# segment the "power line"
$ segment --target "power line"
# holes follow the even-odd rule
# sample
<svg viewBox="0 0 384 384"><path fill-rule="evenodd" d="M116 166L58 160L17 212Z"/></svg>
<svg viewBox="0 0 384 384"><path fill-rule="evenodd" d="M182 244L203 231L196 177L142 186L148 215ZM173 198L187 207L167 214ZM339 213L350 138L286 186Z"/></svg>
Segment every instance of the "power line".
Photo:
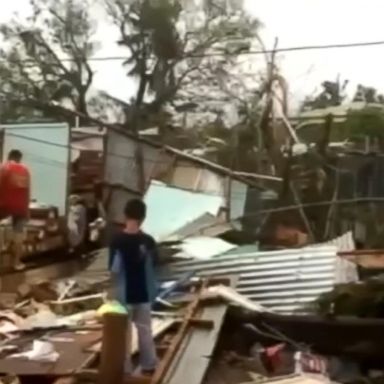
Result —
<svg viewBox="0 0 384 384"><path fill-rule="evenodd" d="M68 150L83 151L85 148L74 146L70 144L65 144L57 143L50 141L42 139L33 138L29 136L22 135L13 133L11 133L6 130L5 132L5 136L9 136L31 141L47 145L49 145ZM136 161L136 156L132 155L125 155L108 151L108 152L103 151L103 156L110 156L127 160L132 161ZM154 164L169 164L169 161L163 160L157 160L148 158L144 158L144 162ZM181 165L180 168L187 169L194 169L197 167L185 165ZM269 180L264 177L268 177L268 175L260 175L260 180ZM52 129L50 126L45 129ZM236 174L233 175L236 176ZM242 177L245 178L245 176Z"/></svg>
<svg viewBox="0 0 384 384"><path fill-rule="evenodd" d="M27 151L23 151L31 157L31 161L35 163L39 163L60 169L68 169L68 164L64 162L58 160L52 159L42 156ZM58 143L52 142L46 140L33 138L28 136L18 134L10 133L6 131L4 136L9 136L31 141L47 145L51 145L60 148L68 150L75 150L80 151L84 149L82 148ZM126 160L132 161L136 161L136 157L108 152L104 152L104 156L106 155L120 158ZM145 158L144 161L151 164L170 164L170 162ZM206 191L201 193L208 195L221 197L224 196L216 191ZM240 196L239 198L243 199L245 194L240 192L240 193L234 192L231 196ZM196 167L184 165L180 165L179 168L186 169L196 169ZM200 192L194 189L182 188L178 188L190 192L198 193ZM159 187L168 188L170 187L166 185L163 186L159 184ZM259 189L258 187L254 187L254 189ZM129 164L127 168L128 171Z"/></svg>
<svg viewBox="0 0 384 384"><path fill-rule="evenodd" d="M236 53L212 53L202 54L201 56L197 55L192 57L200 57L223 56L235 56L252 55L256 55L276 53L292 52L303 51L320 50L337 49L341 49L362 47L377 46L384 45L384 40L380 40L378 41L363 42L347 43L334 44L318 45L311 45L299 46L287 47L265 50L254 50Z"/></svg>
<svg viewBox="0 0 384 384"><path fill-rule="evenodd" d="M41 139L33 138L28 136L12 133L5 131L5 136L9 136L19 138L30 141L53 146L64 149L72 151L72 150L79 151L85 150L81 147L76 147L70 144L67 145ZM110 156L130 161L131 163L136 161L136 157L133 155L125 155L108 151L108 152L103 151L103 156ZM325 166L334 172L339 172L347 174L352 172L347 169L337 168L325 162ZM163 160L156 160L148 158L144 158L144 162L148 164L169 164L169 161ZM45 158L41 156L39 157L46 160L46 162L55 163L59 166L67 166L65 163L52 159ZM186 169L197 169L193 166L184 165L180 165L179 168ZM268 175L260 175L260 180L268 181L269 180L262 177ZM37 156L36 154L31 155L36 158L40 156ZM190 190L195 192L195 190ZM256 189L259 187L255 187Z"/></svg>
<svg viewBox="0 0 384 384"><path fill-rule="evenodd" d="M229 223L235 223L245 219L254 218L261 216L265 216L270 214L279 213L301 209L319 207L324 207L332 205L344 205L378 203L384 203L384 197L363 197L346 199L328 200L317 202L296 204L261 210L243 215L229 220ZM30 154L37 160L31 160L41 164L68 169L68 164L58 161L40 156L35 154ZM31 137L6 133L7 134L13 136L20 137L24 139L65 148L73 148L70 145L64 145L43 140L32 138ZM178 188L179 189L195 193L220 197L224 198L223 194L219 193L216 191L198 191L193 189L183 188ZM236 192L231 194L231 200L243 200L246 198L246 194ZM216 222L202 227L199 231L203 231L214 227L218 225ZM168 189L171 188L177 188L176 186L157 184L156 187ZM128 158L130 159L135 157L128 156L117 155L120 157ZM159 163L160 162L148 159L149 162ZM75 149L82 150L79 148L74 148Z"/></svg>
<svg viewBox="0 0 384 384"><path fill-rule="evenodd" d="M31 153L27 151L22 152L26 154L32 159L29 160L33 163L40 164L56 168L62 170L68 168L67 164L61 161L51 159ZM206 195L212 196L223 197L223 194L216 191L210 191L208 190L203 192L193 189L177 187L172 185L168 185L156 184L156 187L167 189L178 189L194 193L200 193ZM235 200L243 200L245 197L245 193L237 192L231 192L231 198L236 197ZM253 187L248 187L251 188Z"/></svg>
<svg viewBox="0 0 384 384"><path fill-rule="evenodd" d="M384 203L384 197L373 196L371 197L364 197L345 199L331 200L327 200L316 202L295 204L260 210L233 219L229 222L235 222L240 220L264 215L274 213L280 213L295 210L299 208L306 208L323 207L331 205L344 205L357 204L380 203ZM206 195L222 197L222 194L212 191L206 191L200 192L192 189L182 188L167 185L157 184L156 187L168 189L172 188ZM35 155L32 156L36 158L35 162L42 164L63 168L66 164L53 160L51 164L49 159ZM200 230L206 230L219 224L215 223L200 228ZM232 193L231 197L238 195L244 198L244 193Z"/></svg>
<svg viewBox="0 0 384 384"><path fill-rule="evenodd" d="M333 204L340 205L345 205L359 203L371 203L373 202L384 203L384 197L360 197L362 198L341 199L334 201L330 200L312 203L307 203L297 204L264 210L260 210L256 213L254 213L237 218L231 221L237 221L241 219L253 217L266 214L283 212L300 208L322 207ZM82 150L82 148L77 148L70 145L60 144L39 139L33 138L27 136L9 133L4 134L45 144L68 149ZM63 162L34 154L30 154L35 158L37 163L63 168L67 168L67 164ZM222 195L216 191L205 191L200 193L208 195L222 197ZM132 160L136 157L110 153L106 154ZM158 161L149 159L145 159L146 162L153 163L169 163L164 161ZM231 197L238 196L243 199L245 194L241 193L232 193ZM200 192L193 189L183 188L178 188L191 192L198 193ZM172 186L158 184L157 187L169 188L176 187ZM182 168L196 168L191 166L182 166ZM208 229L209 227L202 229Z"/></svg>
<svg viewBox="0 0 384 384"><path fill-rule="evenodd" d="M4 136L9 136L31 141L60 148L77 151L83 151L85 148L74 146L70 144L67 145L53 142L41 139L31 138L33 137L12 133L6 131ZM136 161L136 157L133 155L125 155L108 151L108 152L103 151L103 156L110 156L126 160L132 161ZM347 169L337 168L331 164L325 163L324 166L331 170L335 172L347 173L351 173L351 171ZM145 158L144 161L151 164L169 164L169 162L165 160L156 160L148 158ZM269 181L278 181L276 180L268 179L268 175L260 175L260 180ZM180 168L187 169L194 169L197 167L185 165L181 165ZM237 173L241 177L245 178L248 176L242 175L242 171ZM55 162L57 160L48 159L46 160ZM46 127L46 129L53 129L50 127Z"/></svg>
<svg viewBox="0 0 384 384"><path fill-rule="evenodd" d="M384 40L379 40L377 41L331 44L317 45L310 45L286 47L273 49L253 50L241 52L210 52L199 54L186 55L185 58L194 58L217 57L233 57L253 55L262 55L274 53L286 53L303 51L324 50L358 48L378 46L384 45ZM104 57L91 57L86 59L86 61L95 62L122 61L126 61L130 56L106 56ZM10 62L19 63L34 63L34 61L30 59L21 59L19 60L10 60ZM72 62L76 60L73 58L60 58L60 61L65 62Z"/></svg>

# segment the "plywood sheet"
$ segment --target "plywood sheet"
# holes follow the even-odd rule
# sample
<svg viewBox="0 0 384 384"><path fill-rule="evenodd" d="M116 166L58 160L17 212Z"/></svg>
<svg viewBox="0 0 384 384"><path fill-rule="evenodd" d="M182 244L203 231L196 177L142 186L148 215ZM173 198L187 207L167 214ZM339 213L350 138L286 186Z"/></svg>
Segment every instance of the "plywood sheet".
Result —
<svg viewBox="0 0 384 384"><path fill-rule="evenodd" d="M224 319L225 314L228 306L224 304L219 304L205 307L201 315L201 319L213 321L214 325L212 329L191 328L181 347L178 351L170 368L162 382L168 384L200 384L203 380L208 368Z"/></svg>

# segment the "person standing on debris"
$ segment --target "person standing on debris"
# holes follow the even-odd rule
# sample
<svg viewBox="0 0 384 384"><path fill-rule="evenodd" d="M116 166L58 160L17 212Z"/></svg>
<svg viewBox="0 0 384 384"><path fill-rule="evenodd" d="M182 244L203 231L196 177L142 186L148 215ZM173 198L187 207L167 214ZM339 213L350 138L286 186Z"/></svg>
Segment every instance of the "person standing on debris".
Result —
<svg viewBox="0 0 384 384"><path fill-rule="evenodd" d="M21 260L23 250L24 232L24 227L29 216L30 188L30 173L26 165L22 164L22 152L16 149L14 149L9 152L7 161L0 167L0 215L2 218L11 217L13 230L13 239L14 265L16 269L22 269L25 267Z"/></svg>
<svg viewBox="0 0 384 384"><path fill-rule="evenodd" d="M127 306L132 320L136 327L138 332L140 359L140 365L143 374L153 374L157 363L155 344L152 336L151 317L151 305L156 297L156 284L154 270L154 266L157 255L157 248L155 240L140 229L146 216L146 205L141 199L132 199L126 204L124 212L125 216L125 226L122 232L116 235L110 246L110 255L109 266L114 278L116 298L120 303ZM126 369L130 374L131 368L130 357Z"/></svg>

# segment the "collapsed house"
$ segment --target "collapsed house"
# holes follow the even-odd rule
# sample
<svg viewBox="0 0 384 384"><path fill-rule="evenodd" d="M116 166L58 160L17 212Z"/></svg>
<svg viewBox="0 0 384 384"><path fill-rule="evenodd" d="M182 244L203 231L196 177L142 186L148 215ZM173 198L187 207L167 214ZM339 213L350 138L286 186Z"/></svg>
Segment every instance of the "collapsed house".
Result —
<svg viewBox="0 0 384 384"><path fill-rule="evenodd" d="M358 382L363 377L383 376L379 366L384 353L382 336L384 320L358 317L341 318L334 310L341 306L331 297L323 314L318 309L319 299L334 293L337 286L360 285L361 266L378 268L383 265L381 253L358 253L351 231L325 244L308 244L308 240L292 242L296 246L265 250L257 241L258 229L263 218L260 214L276 196L260 182L255 182L224 168L168 147L161 146L118 131L96 133L79 131L76 135L78 148L72 156L84 176L77 180L78 191L89 192L93 186L90 180L103 172L108 220L121 225L123 204L132 196L143 196L148 206L148 217L144 227L158 241L162 257L159 273L161 285L153 310L153 331L160 359L158 368L152 377L141 377L139 373L118 380L128 383L176 384L182 382L191 384L210 383L275 383L283 384L337 382ZM122 360L120 347L125 333L111 332L97 310L105 301L110 282L107 264L107 252L103 249L93 258L63 263L61 273L54 269L26 271L22 280L17 272L9 278L20 283L13 297L1 297L2 319L0 326L3 339L0 360L0 374L13 375L13 380L45 382L97 382L120 369L117 363ZM135 357L138 352L137 334L132 330L127 353ZM244 216L256 220L244 222Z"/></svg>

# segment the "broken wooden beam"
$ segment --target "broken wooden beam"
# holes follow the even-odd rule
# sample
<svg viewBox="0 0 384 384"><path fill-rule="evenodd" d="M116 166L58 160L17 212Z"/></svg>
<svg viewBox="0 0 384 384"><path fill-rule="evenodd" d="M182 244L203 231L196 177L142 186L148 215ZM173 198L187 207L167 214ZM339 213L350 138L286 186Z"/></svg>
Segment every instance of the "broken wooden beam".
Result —
<svg viewBox="0 0 384 384"><path fill-rule="evenodd" d="M214 327L214 322L210 320L200 319L202 318L194 318L196 317L189 319L189 325L197 328L201 328L210 330L211 329ZM182 318L181 318L179 319L177 319L177 323L181 324L186 320Z"/></svg>
<svg viewBox="0 0 384 384"><path fill-rule="evenodd" d="M200 303L202 294L204 290L209 284L209 280L204 280L201 285L200 289L196 294L195 299L187 308L185 317L177 333L172 340L171 344L160 363L156 370L154 375L152 378L151 384L160 384L162 380L167 372L175 355L183 340L189 328L190 324L190 320L196 318L194 317Z"/></svg>
<svg viewBox="0 0 384 384"><path fill-rule="evenodd" d="M191 326L205 329L210 330L214 328L214 322L211 320L202 319L198 318L192 318L188 321Z"/></svg>

